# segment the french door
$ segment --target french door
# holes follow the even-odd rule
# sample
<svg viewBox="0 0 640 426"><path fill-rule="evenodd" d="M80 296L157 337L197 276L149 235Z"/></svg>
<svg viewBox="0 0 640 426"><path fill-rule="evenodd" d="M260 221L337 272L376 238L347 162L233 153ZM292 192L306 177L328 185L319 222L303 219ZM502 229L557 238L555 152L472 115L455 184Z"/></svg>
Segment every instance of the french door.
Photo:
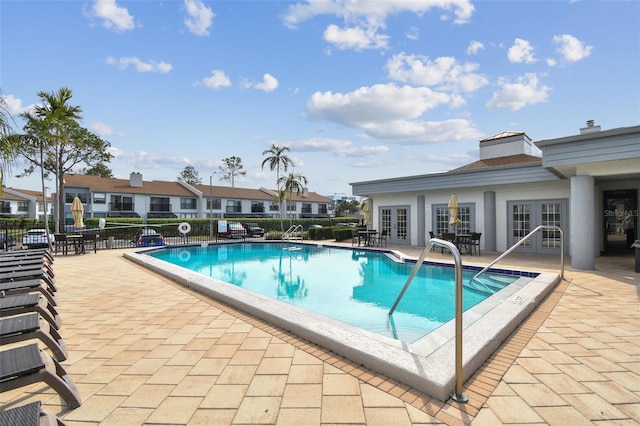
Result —
<svg viewBox="0 0 640 426"><path fill-rule="evenodd" d="M567 200L535 200L533 201L513 201L508 203L508 211L509 217L507 233L508 237L507 249L515 244L537 227L541 225L552 226L558 226L563 230L565 237L565 247L567 243L568 233L567 225L568 225ZM553 229L543 229L522 243L516 251L521 252L541 254L549 254L560 253L561 237L560 231Z"/></svg>
<svg viewBox="0 0 640 426"><path fill-rule="evenodd" d="M400 245L410 245L409 214L410 210L409 206L400 206L396 207L382 207L379 209L380 227L379 232L387 231L388 237L387 241L389 244Z"/></svg>

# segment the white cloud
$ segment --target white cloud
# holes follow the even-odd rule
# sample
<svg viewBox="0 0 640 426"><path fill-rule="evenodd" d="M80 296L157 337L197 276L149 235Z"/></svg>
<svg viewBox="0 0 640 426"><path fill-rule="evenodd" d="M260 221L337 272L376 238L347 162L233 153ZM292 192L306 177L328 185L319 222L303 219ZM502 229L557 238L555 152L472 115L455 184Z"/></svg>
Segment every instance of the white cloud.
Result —
<svg viewBox="0 0 640 426"><path fill-rule="evenodd" d="M479 137L479 133L468 120L448 120L440 122L418 120L424 113L439 106L459 102L459 98L445 93L435 92L425 87L397 86L391 83L384 85L375 85L371 87L363 87L353 92L347 93L315 92L306 104L311 119L328 121L349 127L361 129L370 137L405 144L419 144L437 142L445 140L459 140Z"/></svg>
<svg viewBox="0 0 640 426"><path fill-rule="evenodd" d="M539 83L537 74L529 73L517 78L514 83L505 78L500 79L499 83L502 88L493 95L492 99L487 103L487 107L491 109L500 109L507 108L516 111L526 106L547 101L551 88Z"/></svg>
<svg viewBox="0 0 640 426"><path fill-rule="evenodd" d="M27 106L23 106L21 99L17 98L13 95L8 95L1 97L4 102L4 107L6 110L14 119L21 114L27 112L32 112L36 104L32 104Z"/></svg>
<svg viewBox="0 0 640 426"><path fill-rule="evenodd" d="M124 136L124 132L119 132L114 129L110 126L104 123L100 122L93 122L91 125L91 130L99 136L103 137L110 136Z"/></svg>
<svg viewBox="0 0 640 426"><path fill-rule="evenodd" d="M329 43L335 45L338 49L343 50L352 49L358 51L368 49L382 49L388 47L388 36L377 33L377 28L373 27L352 27L342 29L333 24L328 26L324 33L324 39Z"/></svg>
<svg viewBox="0 0 640 426"><path fill-rule="evenodd" d="M468 55L474 55L485 48L484 44L478 41L472 40L474 41L471 41L466 51Z"/></svg>
<svg viewBox="0 0 640 426"><path fill-rule="evenodd" d="M116 0L95 0L91 12L87 15L101 19L103 27L116 32L120 33L134 29L135 25L133 17L129 14L128 9L117 5Z"/></svg>
<svg viewBox="0 0 640 426"><path fill-rule="evenodd" d="M191 163L190 159L186 157L174 156L170 156L151 153L144 151L136 151L134 152L124 151L112 146L109 151L114 157L116 159L127 164L131 165L134 170L149 169L172 169L181 168Z"/></svg>
<svg viewBox="0 0 640 426"><path fill-rule="evenodd" d="M386 67L389 78L395 80L423 86L435 86L442 90L447 90L457 92L473 92L488 84L488 79L476 72L480 65L472 63L459 64L454 57L439 57L432 61L426 56L401 53L395 55L388 60Z"/></svg>
<svg viewBox="0 0 640 426"><path fill-rule="evenodd" d="M395 1L369 1L365 2L337 0L325 1L309 1L291 4L283 18L285 25L290 28L295 28L300 24L317 16L326 15L332 15L342 20L344 24L342 28L334 24L328 25L323 35L325 40L340 49L387 49L389 36L378 32L386 27L386 19L391 15L407 12L421 16L432 9L444 10L447 15L453 14L454 23L461 24L469 21L474 11L474 7L470 0L440 0L436 2L431 0Z"/></svg>
<svg viewBox="0 0 640 426"><path fill-rule="evenodd" d="M263 81L260 83L251 83L247 81L243 82L243 87L247 89L251 89L252 88L257 90L261 90L268 93L276 89L279 85L278 80L270 74L266 73L263 77Z"/></svg>
<svg viewBox="0 0 640 426"><path fill-rule="evenodd" d="M214 12L199 0L184 0L184 2L188 16L185 18L184 22L188 29L194 34L200 36L209 36L209 29L215 16Z"/></svg>
<svg viewBox="0 0 640 426"><path fill-rule="evenodd" d="M231 86L231 82L225 73L221 70L213 70L211 76L203 79L202 82L205 86L213 89L217 89L223 87L227 87Z"/></svg>
<svg viewBox="0 0 640 426"><path fill-rule="evenodd" d="M110 56L106 58L106 62L110 65L113 65L120 69L127 69L130 65L135 67L136 71L143 73L150 72L156 72L165 74L170 72L172 68L172 65L163 61L159 62L151 61L145 62L136 57L127 57L115 58Z"/></svg>
<svg viewBox="0 0 640 426"><path fill-rule="evenodd" d="M363 147L354 146L353 142L346 140L319 138L313 138L304 140L285 143L292 152L328 152L340 157L368 157L378 155L386 152L390 149L384 145L370 146L361 146Z"/></svg>
<svg viewBox="0 0 640 426"><path fill-rule="evenodd" d="M466 140L477 140L482 134L473 125L469 120L463 119L452 119L441 121L416 121L400 120L392 122L377 124L366 129L368 134L372 137L406 145L413 145Z"/></svg>
<svg viewBox="0 0 640 426"><path fill-rule="evenodd" d="M566 34L554 36L553 40L554 44L558 45L557 52L559 52L566 61L571 62L576 62L590 56L593 46L586 46L584 43L573 36Z"/></svg>
<svg viewBox="0 0 640 426"><path fill-rule="evenodd" d="M508 58L511 63L535 63L537 60L534 55L533 48L529 42L529 41L518 38L516 38L512 47L508 51Z"/></svg>
<svg viewBox="0 0 640 426"><path fill-rule="evenodd" d="M420 35L420 33L419 28L415 27L411 27L410 29L406 31L406 37L411 40L413 41L417 41L419 39Z"/></svg>

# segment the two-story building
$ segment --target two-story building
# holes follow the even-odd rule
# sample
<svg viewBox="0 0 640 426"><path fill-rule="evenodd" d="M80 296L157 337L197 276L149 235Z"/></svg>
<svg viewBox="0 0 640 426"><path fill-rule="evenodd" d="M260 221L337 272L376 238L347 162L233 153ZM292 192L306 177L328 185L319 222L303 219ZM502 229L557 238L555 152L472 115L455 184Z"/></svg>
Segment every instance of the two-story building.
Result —
<svg viewBox="0 0 640 426"><path fill-rule="evenodd" d="M45 191L45 202L43 202L43 196L42 192L22 189L10 188L3 188L0 200L0 217L9 218L27 218L44 220L45 211L50 219L52 212L52 195L47 191Z"/></svg>
<svg viewBox="0 0 640 426"><path fill-rule="evenodd" d="M268 218L277 217L310 218L325 218L333 216L334 208L333 200L313 192L294 193L290 202L283 203L283 212L279 210L280 203L276 200L274 191L263 188L256 189L228 187L198 184L191 185L181 181L144 181L140 173L131 173L129 179L104 178L96 176L73 174L65 174L65 220L72 221L71 207L74 197L79 197L84 207L85 217L103 218L116 217L165 218L237 218L241 217Z"/></svg>

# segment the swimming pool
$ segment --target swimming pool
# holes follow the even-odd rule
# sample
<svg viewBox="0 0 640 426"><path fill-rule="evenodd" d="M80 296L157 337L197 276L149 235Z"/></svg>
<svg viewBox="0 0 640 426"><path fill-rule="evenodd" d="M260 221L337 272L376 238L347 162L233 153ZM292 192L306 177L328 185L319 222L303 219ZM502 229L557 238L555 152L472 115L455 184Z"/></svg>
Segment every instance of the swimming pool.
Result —
<svg viewBox="0 0 640 426"><path fill-rule="evenodd" d="M402 262L383 252L355 250L344 248L311 246L284 246L280 243L240 243L234 244L196 246L150 252L150 256L267 296L364 329L407 342L413 342L455 317L455 270L452 266L432 264L422 266L394 313L392 323L387 316L415 264ZM474 306L488 297L491 293L483 293L465 288L463 299L464 310ZM516 280L517 276L499 275L503 287ZM465 269L462 282L468 282L476 271Z"/></svg>
<svg viewBox="0 0 640 426"><path fill-rule="evenodd" d="M234 307L345 357L370 369L386 375L420 391L445 401L454 388L455 378L455 325L452 319L419 339L409 342L393 338L339 321L232 284L157 258L148 254L166 250L178 259L193 256L184 247L124 253L124 257L180 284ZM561 280L558 274L543 272L532 277L520 278L501 291L492 295L466 310L463 317L463 379L467 380L543 299L546 294ZM416 260L396 250L358 250L349 253L357 256L366 251L379 251L404 263L414 265ZM308 246L340 247L338 245L301 243L296 245L301 248ZM232 245L227 243L220 243L227 246L227 252ZM517 275L517 271L503 271ZM413 286L421 280L416 278ZM209 247L197 247L203 250Z"/></svg>

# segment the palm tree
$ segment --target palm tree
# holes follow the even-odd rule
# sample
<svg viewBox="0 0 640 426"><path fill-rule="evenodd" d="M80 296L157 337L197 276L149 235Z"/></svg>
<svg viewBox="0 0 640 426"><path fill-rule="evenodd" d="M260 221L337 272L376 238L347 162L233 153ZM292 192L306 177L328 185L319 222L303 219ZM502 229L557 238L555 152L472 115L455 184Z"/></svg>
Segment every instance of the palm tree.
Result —
<svg viewBox="0 0 640 426"><path fill-rule="evenodd" d="M291 204L294 191L297 194L304 192L306 185L307 187L308 179L300 173L295 173L291 172L286 176L280 178L284 191L289 193L289 197L288 204ZM290 226L292 226L292 214L290 211L289 215L290 219Z"/></svg>
<svg viewBox="0 0 640 426"><path fill-rule="evenodd" d="M64 177L59 171L58 165L61 163L61 153L58 149L59 145L64 145L68 138L68 134L65 130L65 124L71 121L78 122L81 118L82 109L78 106L73 106L68 103L72 97L72 90L66 87L62 87L59 91L50 93L42 91L37 94L42 102L34 108L33 117L31 117L27 114L25 118L29 119L36 118L44 121L48 126L50 130L49 135L50 140L48 146L55 147L56 201L56 230L60 231L64 209L64 198L60 195L60 190L64 185L63 181Z"/></svg>
<svg viewBox="0 0 640 426"><path fill-rule="evenodd" d="M280 173L281 167L286 172L289 166L293 166L293 162L285 153L290 149L286 146L281 147L275 144L272 144L269 150L263 151L262 155L270 155L262 161L262 170L268 162L271 171L276 170L277 176L276 183L277 181L277 192L280 193ZM282 202L279 198L279 211L282 213ZM283 230L282 214L280 214L281 222L281 230Z"/></svg>
<svg viewBox="0 0 640 426"><path fill-rule="evenodd" d="M19 140L15 137L11 123L12 118L6 107L6 102L4 97L0 97L0 197L2 194L2 189L4 185L4 176L10 172L12 164L18 155L17 148L19 145Z"/></svg>

